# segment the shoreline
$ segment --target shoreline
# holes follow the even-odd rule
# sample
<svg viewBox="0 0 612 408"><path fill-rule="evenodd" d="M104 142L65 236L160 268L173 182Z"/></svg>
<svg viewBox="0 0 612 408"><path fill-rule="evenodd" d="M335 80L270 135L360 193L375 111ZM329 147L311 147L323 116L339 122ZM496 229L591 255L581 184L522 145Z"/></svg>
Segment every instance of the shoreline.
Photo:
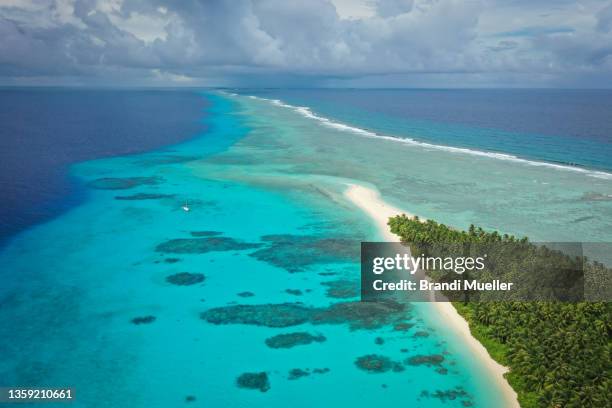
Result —
<svg viewBox="0 0 612 408"><path fill-rule="evenodd" d="M494 378L501 392L505 407L519 408L518 395L510 385L504 376L510 369L500 364L492 358L486 349L476 338L472 336L468 322L460 315L450 302L431 302L434 307L449 327L460 335L471 352ZM398 237L389 231L387 224L388 218L402 213L413 218L414 215L384 202L376 190L357 184L349 184L343 196L375 221L382 238L390 242L398 242Z"/></svg>

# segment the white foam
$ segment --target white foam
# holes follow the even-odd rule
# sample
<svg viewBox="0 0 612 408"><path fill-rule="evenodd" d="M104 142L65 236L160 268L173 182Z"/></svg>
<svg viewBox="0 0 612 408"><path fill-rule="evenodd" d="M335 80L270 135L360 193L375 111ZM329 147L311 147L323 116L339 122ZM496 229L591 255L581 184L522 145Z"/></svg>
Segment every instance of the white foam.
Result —
<svg viewBox="0 0 612 408"><path fill-rule="evenodd" d="M330 119L316 114L308 107L287 104L277 99L269 99L250 95L249 98L271 103L277 106L290 109L305 117L315 120L326 126L343 131L350 132L363 136L377 138L395 142L419 146L430 149L441 150L454 153L465 154L515 162L538 167L546 167L560 170L578 172L592 177L612 180L612 173L565 165L531 160L526 159L510 154L484 151L465 148L434 144L420 141L410 138L403 138L385 135L339 122Z"/></svg>

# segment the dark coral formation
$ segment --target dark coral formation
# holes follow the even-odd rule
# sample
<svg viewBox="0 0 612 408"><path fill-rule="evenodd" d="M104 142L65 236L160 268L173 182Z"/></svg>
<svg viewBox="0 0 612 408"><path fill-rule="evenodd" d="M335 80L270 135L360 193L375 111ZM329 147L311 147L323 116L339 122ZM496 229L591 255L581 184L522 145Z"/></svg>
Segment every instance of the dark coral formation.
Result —
<svg viewBox="0 0 612 408"><path fill-rule="evenodd" d="M171 264L179 262L181 260L178 258L168 258L164 259L164 262L167 263Z"/></svg>
<svg viewBox="0 0 612 408"><path fill-rule="evenodd" d="M438 374L445 375L448 373L448 369L447 369L443 367L440 367L435 370Z"/></svg>
<svg viewBox="0 0 612 408"><path fill-rule="evenodd" d="M156 317L151 315L147 315L147 316L136 317L132 319L131 320L132 323L136 325L146 324L150 324L156 320Z"/></svg>
<svg viewBox="0 0 612 408"><path fill-rule="evenodd" d="M458 386L453 389L445 390L437 390L432 393L426 390L421 392L421 397L434 398L438 399L444 402L448 400L455 400L458 398L465 398L462 402L462 406L472 406L473 403L470 401L471 397L462 387Z"/></svg>
<svg viewBox="0 0 612 408"><path fill-rule="evenodd" d="M252 292L246 291L236 294L239 296L244 298L248 297L252 297L256 295Z"/></svg>
<svg viewBox="0 0 612 408"><path fill-rule="evenodd" d="M262 244L242 242L228 237L207 237L203 238L186 238L172 239L157 245L156 250L158 252L169 253L180 253L189 254L204 253L216 251L246 250L260 247Z"/></svg>
<svg viewBox="0 0 612 408"><path fill-rule="evenodd" d="M263 248L251 254L251 255L259 260L264 261L293 273L303 271L306 267L317 264L337 262L354 262L359 260L360 254L360 244L358 240L346 238L323 238L315 236L309 236L285 234L283 235L270 235L264 236L260 239L269 244L266 248Z"/></svg>
<svg viewBox="0 0 612 408"><path fill-rule="evenodd" d="M166 281L169 283L180 286L187 286L196 284L205 281L205 277L202 273L198 273L180 272L182 273L177 273L166 277Z"/></svg>
<svg viewBox="0 0 612 408"><path fill-rule="evenodd" d="M267 392L270 388L270 384L267 373L263 372L256 373L244 373L239 376L236 381L238 388L255 389L259 390L262 392Z"/></svg>
<svg viewBox="0 0 612 408"><path fill-rule="evenodd" d="M196 397L192 395L189 395L185 397L185 402L192 402L196 401Z"/></svg>
<svg viewBox="0 0 612 408"><path fill-rule="evenodd" d="M200 318L214 324L248 324L272 327L287 327L302 324L308 322L312 324L348 324L351 329L370 329L382 327L395 322L399 319L404 317L405 305L395 302L360 302L356 301L333 304L325 308L314 308L295 303L248 305L236 305L214 308L202 313Z"/></svg>
<svg viewBox="0 0 612 408"><path fill-rule="evenodd" d="M370 354L363 356L359 357L354 361L357 367L365 371L373 373L380 373L390 371L397 372L401 372L405 370L404 366L401 363L393 361L389 358L385 356L374 354Z"/></svg>
<svg viewBox="0 0 612 408"><path fill-rule="evenodd" d="M380 345L384 344L385 341L384 340L382 337L376 337L374 342L376 343L374 344Z"/></svg>
<svg viewBox="0 0 612 408"><path fill-rule="evenodd" d="M414 333L414 337L428 337L429 335L430 334L426 331L416 331L418 332Z"/></svg>
<svg viewBox="0 0 612 408"><path fill-rule="evenodd" d="M138 193L131 195L115 196L114 198L117 200L133 201L138 200L153 200L157 199L172 198L176 196L173 194L168 194L148 193Z"/></svg>
<svg viewBox="0 0 612 408"><path fill-rule="evenodd" d="M314 324L339 324L348 323L351 329L373 329L382 327L393 323L399 319L404 317L406 305L393 301L377 302L366 302L354 301L333 304L327 308L322 308L315 311L310 322Z"/></svg>
<svg viewBox="0 0 612 408"><path fill-rule="evenodd" d="M117 190L128 189L142 185L154 185L160 183L161 179L158 177L136 177L114 178L101 178L93 180L87 184L88 186L95 189L110 190Z"/></svg>
<svg viewBox="0 0 612 408"><path fill-rule="evenodd" d="M307 376L311 374L307 371L303 370L299 368L294 368L289 372L288 379L290 380L294 380Z"/></svg>
<svg viewBox="0 0 612 408"><path fill-rule="evenodd" d="M439 354L434 354L430 355L417 355L409 358L405 360L405 364L410 365L418 365L435 366L439 366L444 360L444 356Z"/></svg>
<svg viewBox="0 0 612 408"><path fill-rule="evenodd" d="M309 308L296 304L287 303L283 304L240 305L234 305L214 308L202 313L200 317L210 323L215 324L246 324L271 327L287 327L302 324L308 321L312 312Z"/></svg>
<svg viewBox="0 0 612 408"><path fill-rule="evenodd" d="M336 280L334 281L324 282L321 284L328 287L326 294L328 297L345 299L359 296L360 291L360 287L359 283L355 280Z"/></svg>
<svg viewBox="0 0 612 408"><path fill-rule="evenodd" d="M286 289L285 292L292 295L297 296L301 296L303 294L301 290L297 289Z"/></svg>
<svg viewBox="0 0 612 408"><path fill-rule="evenodd" d="M328 368L315 368L311 371L309 368L305 369L295 368L289 371L288 379L291 380L296 380L300 378L309 376L312 374L324 374L329 372L331 370Z"/></svg>
<svg viewBox="0 0 612 408"><path fill-rule="evenodd" d="M395 324L393 328L394 331L408 331L412 326L413 328L414 324L405 322L401 322L396 324Z"/></svg>
<svg viewBox="0 0 612 408"><path fill-rule="evenodd" d="M373 354L363 356L359 357L354 361L357 367L365 371L373 373L381 373L386 372L392 370L395 364L392 360L387 357L381 355Z"/></svg>
<svg viewBox="0 0 612 408"><path fill-rule="evenodd" d="M291 348L300 345L306 345L310 344L314 342L322 342L326 341L325 336L321 335L313 335L307 332L292 332L294 333L281 334L271 337L265 340L266 345L271 348L277 349L282 348Z"/></svg>
<svg viewBox="0 0 612 408"><path fill-rule="evenodd" d="M217 236L222 234L222 232L216 231L191 231L190 234L194 237L208 237Z"/></svg>

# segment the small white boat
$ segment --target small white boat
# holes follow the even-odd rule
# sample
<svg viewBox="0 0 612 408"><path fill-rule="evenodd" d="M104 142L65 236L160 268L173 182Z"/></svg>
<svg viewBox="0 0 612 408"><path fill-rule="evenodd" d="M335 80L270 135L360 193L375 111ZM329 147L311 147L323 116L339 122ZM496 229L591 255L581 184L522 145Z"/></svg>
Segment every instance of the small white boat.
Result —
<svg viewBox="0 0 612 408"><path fill-rule="evenodd" d="M190 211L190 207L186 204L182 206L183 211L188 212Z"/></svg>

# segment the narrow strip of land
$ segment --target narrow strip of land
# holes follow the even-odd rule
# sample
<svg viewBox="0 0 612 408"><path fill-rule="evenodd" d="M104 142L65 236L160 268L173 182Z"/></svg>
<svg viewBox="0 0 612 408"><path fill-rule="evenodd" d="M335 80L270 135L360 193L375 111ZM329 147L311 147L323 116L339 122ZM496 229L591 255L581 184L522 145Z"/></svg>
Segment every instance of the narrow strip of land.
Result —
<svg viewBox="0 0 612 408"><path fill-rule="evenodd" d="M471 352L491 374L495 380L502 395L500 399L505 407L519 407L517 395L504 377L504 375L509 369L495 361L489 354L485 347L472 336L468 323L449 302L432 302L432 308L438 312L451 329L457 332ZM384 202L376 190L357 184L350 184L344 194L346 198L358 207L374 220L379 229L382 238L390 242L398 242L398 237L390 232L387 222L389 218L400 214L414 215Z"/></svg>

